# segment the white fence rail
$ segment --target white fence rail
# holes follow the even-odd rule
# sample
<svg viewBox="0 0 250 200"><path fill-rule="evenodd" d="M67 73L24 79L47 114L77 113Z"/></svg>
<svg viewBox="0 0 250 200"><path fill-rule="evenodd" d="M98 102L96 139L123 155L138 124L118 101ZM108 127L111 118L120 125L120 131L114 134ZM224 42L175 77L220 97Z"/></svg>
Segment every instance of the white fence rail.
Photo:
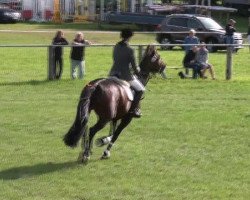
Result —
<svg viewBox="0 0 250 200"><path fill-rule="evenodd" d="M47 72L47 76L48 80L53 80L55 76L53 67L54 69L53 62L54 58L53 51L54 47L56 47L59 45L34 45L20 44L18 45L0 45L0 48L43 48L47 49L47 68L48 68ZM227 50L225 56L226 61L225 72L225 79L229 81L232 77L233 60L233 56L232 47L238 47L239 45L235 44L231 45L225 44L207 44L207 46L215 46L226 47ZM138 57L139 61L141 60L144 50L148 44L133 44L131 46L138 50ZM91 44L93 45L89 45L85 46L88 48L103 47L112 47L115 45L113 44ZM194 45L174 44L152 44L158 47L163 46L192 46ZM240 46L244 47L249 47L250 49L250 44L243 44ZM65 47L72 47L75 45L65 45L67 46L62 46Z"/></svg>

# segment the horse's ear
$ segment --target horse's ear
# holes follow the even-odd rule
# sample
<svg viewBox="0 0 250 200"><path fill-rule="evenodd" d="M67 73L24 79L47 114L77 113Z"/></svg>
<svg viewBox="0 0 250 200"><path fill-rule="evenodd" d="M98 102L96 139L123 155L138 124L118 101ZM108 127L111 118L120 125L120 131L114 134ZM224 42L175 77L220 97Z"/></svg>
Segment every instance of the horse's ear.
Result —
<svg viewBox="0 0 250 200"><path fill-rule="evenodd" d="M156 51L156 46L155 45L151 45L152 51Z"/></svg>
<svg viewBox="0 0 250 200"><path fill-rule="evenodd" d="M154 50L154 46L152 45L148 45L146 49L146 52L149 57L153 52Z"/></svg>
<svg viewBox="0 0 250 200"><path fill-rule="evenodd" d="M146 54L149 55L150 55L150 45L147 45L146 50Z"/></svg>

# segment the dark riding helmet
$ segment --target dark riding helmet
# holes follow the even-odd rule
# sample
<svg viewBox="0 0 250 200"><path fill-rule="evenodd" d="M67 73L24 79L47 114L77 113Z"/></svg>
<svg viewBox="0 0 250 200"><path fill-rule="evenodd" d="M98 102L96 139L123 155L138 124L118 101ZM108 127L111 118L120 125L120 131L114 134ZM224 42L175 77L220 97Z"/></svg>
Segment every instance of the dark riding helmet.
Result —
<svg viewBox="0 0 250 200"><path fill-rule="evenodd" d="M131 29L125 28L127 29L122 29L120 34L121 38L126 39L127 39L133 36L133 31Z"/></svg>

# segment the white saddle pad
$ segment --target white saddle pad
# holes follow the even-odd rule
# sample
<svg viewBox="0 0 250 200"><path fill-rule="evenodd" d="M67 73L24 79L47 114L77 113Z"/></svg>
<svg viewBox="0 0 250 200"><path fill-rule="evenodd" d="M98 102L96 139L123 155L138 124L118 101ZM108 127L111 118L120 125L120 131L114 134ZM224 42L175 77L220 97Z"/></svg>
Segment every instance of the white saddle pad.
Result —
<svg viewBox="0 0 250 200"><path fill-rule="evenodd" d="M122 86L125 90L130 101L133 101L134 100L134 96L130 88L126 86Z"/></svg>

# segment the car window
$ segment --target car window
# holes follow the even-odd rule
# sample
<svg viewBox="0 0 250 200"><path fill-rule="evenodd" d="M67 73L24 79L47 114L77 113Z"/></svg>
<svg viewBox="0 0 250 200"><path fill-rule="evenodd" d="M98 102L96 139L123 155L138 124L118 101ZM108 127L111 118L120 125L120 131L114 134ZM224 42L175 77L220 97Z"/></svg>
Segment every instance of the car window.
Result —
<svg viewBox="0 0 250 200"><path fill-rule="evenodd" d="M220 24L217 23L217 22L210 18L199 17L199 19L201 22L206 28L207 29L223 29Z"/></svg>
<svg viewBox="0 0 250 200"><path fill-rule="evenodd" d="M183 27L187 27L187 19L185 18L171 18L168 23L168 25L176 26Z"/></svg>
<svg viewBox="0 0 250 200"><path fill-rule="evenodd" d="M187 23L188 28L192 29L190 28L194 29L198 29L202 28L200 24L197 20L193 19L189 19Z"/></svg>

